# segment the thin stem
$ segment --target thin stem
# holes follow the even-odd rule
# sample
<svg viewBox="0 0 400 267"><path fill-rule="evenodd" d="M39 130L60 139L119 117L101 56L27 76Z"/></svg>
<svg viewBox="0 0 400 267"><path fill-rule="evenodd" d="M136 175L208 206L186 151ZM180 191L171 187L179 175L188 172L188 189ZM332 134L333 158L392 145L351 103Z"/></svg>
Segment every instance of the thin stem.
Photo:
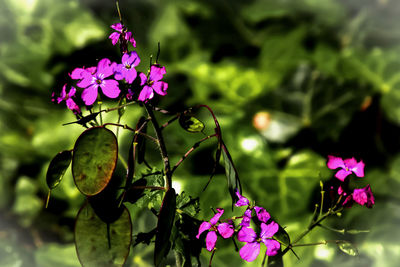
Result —
<svg viewBox="0 0 400 267"><path fill-rule="evenodd" d="M177 115L165 123L160 127L162 131L164 128L165 128L174 121L178 119L180 116L180 114Z"/></svg>
<svg viewBox="0 0 400 267"><path fill-rule="evenodd" d="M119 0L116 0L116 6L120 21L121 24L123 24L122 21L122 16L120 10L119 4Z"/></svg>
<svg viewBox="0 0 400 267"><path fill-rule="evenodd" d="M215 134L207 136L194 144L180 159L175 165L172 170L171 173L172 174L179 166L190 154L191 153L203 142L213 137L216 137L217 135L218 134Z"/></svg>
<svg viewBox="0 0 400 267"><path fill-rule="evenodd" d="M100 100L98 101L99 109L100 121L100 125L102 125L103 124L102 115L101 109L102 101Z"/></svg>
<svg viewBox="0 0 400 267"><path fill-rule="evenodd" d="M212 260L216 251L215 249L214 249L210 258L209 265L209 267L213 266L212 265Z"/></svg>
<svg viewBox="0 0 400 267"><path fill-rule="evenodd" d="M163 137L161 130L152 109L149 105L145 103L144 105L147 112L150 118L151 118L152 124L158 140L158 144L161 154L163 160L164 168L166 179L166 189L169 190L172 184L172 172L171 172L169 159L167 151Z"/></svg>
<svg viewBox="0 0 400 267"><path fill-rule="evenodd" d="M323 185L322 181L320 181L321 191L321 204L319 216L320 216L321 218L323 209L324 201L324 195L325 191L323 189Z"/></svg>
<svg viewBox="0 0 400 267"><path fill-rule="evenodd" d="M127 169L128 168L128 164L127 163L120 153L118 151L118 158L121 162L125 169L126 168Z"/></svg>
<svg viewBox="0 0 400 267"><path fill-rule="evenodd" d="M126 125L119 124L115 123L106 123L102 126L112 125L113 126L121 127L125 129L127 129L131 131L135 132L135 134L139 134L151 140L157 144L158 144L159 140L145 133L143 133L132 128Z"/></svg>
<svg viewBox="0 0 400 267"><path fill-rule="evenodd" d="M163 190L167 189L165 187L153 186L132 186L131 189L143 189L158 190Z"/></svg>
<svg viewBox="0 0 400 267"><path fill-rule="evenodd" d="M113 108L108 108L104 110L101 111L104 112L108 113L108 112L120 109L133 104L135 104L138 102L133 101Z"/></svg>

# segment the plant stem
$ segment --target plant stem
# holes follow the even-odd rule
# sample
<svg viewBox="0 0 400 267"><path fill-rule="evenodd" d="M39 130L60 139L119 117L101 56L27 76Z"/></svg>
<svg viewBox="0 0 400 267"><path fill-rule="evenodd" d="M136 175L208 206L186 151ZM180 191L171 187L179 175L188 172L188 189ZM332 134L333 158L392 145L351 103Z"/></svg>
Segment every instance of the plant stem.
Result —
<svg viewBox="0 0 400 267"><path fill-rule="evenodd" d="M166 189L169 190L172 184L172 173L171 171L169 159L167 151L163 137L160 127L157 121L152 109L149 105L145 103L144 106L150 118L151 118L152 124L158 140L158 144L161 154L163 161L166 180Z"/></svg>
<svg viewBox="0 0 400 267"><path fill-rule="evenodd" d="M214 134L205 137L199 141L194 144L180 159L175 165L172 169L171 174L176 170L179 166L189 155L192 152L203 142L213 137L215 137L218 135Z"/></svg>

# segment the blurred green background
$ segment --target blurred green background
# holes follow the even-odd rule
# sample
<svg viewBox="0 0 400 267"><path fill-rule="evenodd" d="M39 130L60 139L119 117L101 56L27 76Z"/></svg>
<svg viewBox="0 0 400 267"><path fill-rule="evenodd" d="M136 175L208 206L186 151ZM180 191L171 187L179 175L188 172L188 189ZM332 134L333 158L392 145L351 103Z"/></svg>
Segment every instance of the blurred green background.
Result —
<svg viewBox="0 0 400 267"><path fill-rule="evenodd" d="M134 35L142 62L137 69L146 71L150 54L157 54L157 42L161 42L160 63L167 68L168 95L159 100L158 106L173 110L180 110L192 105L205 103L212 107L220 121L224 138L239 171L245 195L267 210L294 238L308 225L315 202L319 199L319 180L326 181L335 173L325 167L327 155L358 158L366 163L365 178L356 180L360 187L370 183L377 202L373 209L357 206L344 211L342 217L329 219L328 225L338 229L370 229L370 234L342 235L317 228L302 241L309 242L338 239L350 240L357 245L361 256L349 257L333 245L295 249L301 260L289 253L284 259L287 266L397 266L400 259L400 197L400 34L400 2L396 0L190 0L121 0L120 6L125 23ZM119 51L107 38L112 31L108 26L119 21L113 0L0 0L0 266L65 267L79 266L73 243L74 218L84 200L74 186L70 171L66 173L62 184L53 192L49 208L43 209L47 193L45 174L51 158L59 151L72 148L83 128L77 125L61 126L75 118L63 105L52 105L50 93L60 91L63 84L68 82L68 75L75 67L96 65L97 60L106 57L119 62ZM200 194L211 172L216 145L214 141L209 141L196 150L176 173L176 185L192 195L202 197L200 219L211 217L210 207L222 207L230 211L230 200L222 167L205 193ZM186 133L179 126L171 126L164 131L173 163L203 135ZM261 266L262 256L253 263L243 262L230 241L220 240L218 244L219 249L213 260L215 266ZM151 266L153 246L137 245L131 252L126 266ZM152 229L156 223L149 212L130 206L134 225L134 234ZM142 110L131 106L121 120L134 126ZM120 134L120 152L126 156L128 137ZM207 132L213 133L212 121L205 112L198 115L208 125ZM158 164L158 152L150 145L149 162ZM210 253L204 249L201 260L207 265ZM106 118L115 120L114 113ZM162 122L169 118L159 116Z"/></svg>

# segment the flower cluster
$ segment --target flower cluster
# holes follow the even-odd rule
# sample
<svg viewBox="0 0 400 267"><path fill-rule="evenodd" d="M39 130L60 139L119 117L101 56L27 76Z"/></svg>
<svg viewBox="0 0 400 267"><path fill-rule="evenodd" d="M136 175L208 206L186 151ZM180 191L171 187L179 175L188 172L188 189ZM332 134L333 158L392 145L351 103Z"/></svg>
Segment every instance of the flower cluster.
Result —
<svg viewBox="0 0 400 267"><path fill-rule="evenodd" d="M375 200L369 184L366 187L354 189L352 193L348 187L348 183L345 183L347 176L353 173L358 177L364 177L364 169L365 165L362 161L358 162L353 158L343 160L341 157L328 156L327 168L334 169L341 168L334 176L342 182L337 190L339 196L344 197L344 202L343 200L342 205L346 207L351 207L354 202L367 207L370 208L375 204Z"/></svg>
<svg viewBox="0 0 400 267"><path fill-rule="evenodd" d="M279 225L273 221L269 221L271 217L269 213L262 207L256 206L251 206L249 200L236 191L239 200L235 204L236 207L247 206L246 210L242 216L229 219L225 222L221 222L220 219L225 210L218 208L217 212L209 222L204 222L200 225L197 237L199 239L201 234L205 231L209 230L206 237L206 246L207 250L211 251L215 249L215 245L219 234L222 238L231 238L236 232L238 241L247 243L240 249L239 253L242 259L250 262L255 260L260 252L262 242L266 247L266 256L273 256L277 254L280 248L280 243L272 238L279 231ZM250 225L252 219L257 226L259 226L259 231L255 231ZM238 218L242 218L242 219L236 230L233 220ZM254 210L255 216L251 216Z"/></svg>
<svg viewBox="0 0 400 267"><path fill-rule="evenodd" d="M154 92L163 96L167 94L168 84L162 80L166 72L165 68L156 63L150 66L150 69L147 74L139 73L141 90L133 89L132 85L138 75L136 68L141 61L136 51L129 52L127 48L127 43L131 43L133 47L136 47L136 42L133 37L131 32L128 32L126 27L119 22L110 26L116 31L109 36L114 46L119 40L122 53L121 63L113 62L107 58L100 59L97 66L85 68L75 68L69 75L73 82L73 86L67 95L66 90L65 84L60 95L57 99L54 92L52 95L54 102L60 103L65 100L68 108L76 114L81 114L81 110L78 105L75 98L78 90L81 89L81 99L86 106L92 106L99 97L99 88L105 97L113 99L120 97L123 91L122 97L126 97L129 100L133 100L135 95L138 101L146 102L154 97Z"/></svg>

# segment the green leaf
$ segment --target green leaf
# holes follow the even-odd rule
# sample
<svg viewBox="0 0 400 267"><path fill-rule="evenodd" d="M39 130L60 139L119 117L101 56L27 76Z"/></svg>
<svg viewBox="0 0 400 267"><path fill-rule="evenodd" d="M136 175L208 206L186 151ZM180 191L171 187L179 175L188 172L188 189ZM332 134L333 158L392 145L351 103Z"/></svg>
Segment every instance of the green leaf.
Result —
<svg viewBox="0 0 400 267"><path fill-rule="evenodd" d="M60 182L61 182L62 178L72 159L72 151L68 150L69 151L63 151L57 154L51 161L48 170L47 169L46 180L47 184L50 190L56 188Z"/></svg>
<svg viewBox="0 0 400 267"><path fill-rule="evenodd" d="M338 248L345 253L351 256L358 256L359 254L358 250L355 246L355 245L350 242L346 241L338 241L337 244Z"/></svg>
<svg viewBox="0 0 400 267"><path fill-rule="evenodd" d="M232 209L234 204L235 203L236 203L238 199L235 191L238 190L241 192L241 186L237 171L234 165L231 157L228 150L223 142L221 144L223 159L224 157L225 166L226 178L227 176L228 189L230 193L232 200Z"/></svg>
<svg viewBox="0 0 400 267"><path fill-rule="evenodd" d="M289 235L284 228L279 225L279 229L278 231L274 236L275 239L286 246L288 246L290 243L290 237Z"/></svg>
<svg viewBox="0 0 400 267"><path fill-rule="evenodd" d="M94 112L96 113L92 113L76 121L63 124L63 126L71 124L79 124L85 127L86 127L86 124L91 121L95 119L100 112Z"/></svg>
<svg viewBox="0 0 400 267"><path fill-rule="evenodd" d="M112 176L116 166L118 154L118 149L117 140L113 132L102 127L94 127L83 132L76 142L75 144L72 162L72 172L76 186L82 194L90 196L94 195L102 191L108 184Z"/></svg>
<svg viewBox="0 0 400 267"><path fill-rule="evenodd" d="M177 208L191 216L193 216L197 215L200 210L199 198L192 198L192 197L188 195L183 191L180 195L178 195L176 200L177 204Z"/></svg>
<svg viewBox="0 0 400 267"><path fill-rule="evenodd" d="M75 228L75 243L78 257L83 267L118 267L123 266L129 253L132 237L132 225L130 215L127 209L123 206L123 212L119 219L112 223L108 224L103 222L96 214L89 204L85 204L78 213Z"/></svg>
<svg viewBox="0 0 400 267"><path fill-rule="evenodd" d="M204 130L205 126L201 121L189 114L187 114L183 113L179 118L179 123L183 129L184 129L187 131L192 133L201 132Z"/></svg>
<svg viewBox="0 0 400 267"><path fill-rule="evenodd" d="M170 188L166 193L164 197L162 205L160 210L159 217L157 225L157 230L155 243L154 256L154 262L156 267L161 266L170 249L171 244L170 239L172 228L174 222L176 209L176 196L174 188Z"/></svg>

